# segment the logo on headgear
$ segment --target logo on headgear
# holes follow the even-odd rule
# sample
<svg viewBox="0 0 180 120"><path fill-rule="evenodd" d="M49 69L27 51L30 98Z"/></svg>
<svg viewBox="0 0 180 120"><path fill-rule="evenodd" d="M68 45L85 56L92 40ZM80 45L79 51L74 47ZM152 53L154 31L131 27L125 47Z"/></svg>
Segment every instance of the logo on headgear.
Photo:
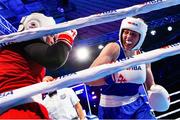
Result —
<svg viewBox="0 0 180 120"><path fill-rule="evenodd" d="M128 23L133 25L138 26L138 24L134 23L129 21Z"/></svg>

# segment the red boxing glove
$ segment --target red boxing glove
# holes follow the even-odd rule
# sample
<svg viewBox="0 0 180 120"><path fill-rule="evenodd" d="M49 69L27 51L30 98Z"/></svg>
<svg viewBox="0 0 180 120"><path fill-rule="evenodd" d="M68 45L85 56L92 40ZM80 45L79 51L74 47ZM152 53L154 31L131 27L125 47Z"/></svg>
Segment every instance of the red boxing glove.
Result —
<svg viewBox="0 0 180 120"><path fill-rule="evenodd" d="M71 30L67 31L57 34L55 38L56 38L56 42L63 42L67 44L71 49L75 38L77 34L77 30L73 29L75 30Z"/></svg>

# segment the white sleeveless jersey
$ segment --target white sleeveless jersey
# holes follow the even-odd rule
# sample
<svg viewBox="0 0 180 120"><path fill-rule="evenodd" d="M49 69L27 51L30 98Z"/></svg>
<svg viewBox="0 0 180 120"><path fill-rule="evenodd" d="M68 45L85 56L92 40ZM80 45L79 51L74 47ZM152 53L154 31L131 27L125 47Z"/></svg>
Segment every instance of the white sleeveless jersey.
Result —
<svg viewBox="0 0 180 120"><path fill-rule="evenodd" d="M117 72L119 73L112 74L112 80L116 83L132 83L141 84L145 82L146 78L146 66L145 64L141 64L141 65L134 66L124 70ZM119 41L115 42L120 46L121 50L120 49L120 54L117 60L120 60L125 58L125 54L124 51L121 46ZM137 55L141 52L137 51L136 50L135 55Z"/></svg>
<svg viewBox="0 0 180 120"><path fill-rule="evenodd" d="M139 96L138 91L140 86L145 82L146 78L146 66L145 64L141 64L141 65L134 66L124 70L118 72L109 76L106 76L105 80L108 85L102 87L100 103L100 106L107 107L116 107L121 106L134 102ZM125 56L124 52L121 47L121 53L118 58L117 60L120 60L125 58ZM120 46L119 41L117 41L117 42Z"/></svg>
<svg viewBox="0 0 180 120"><path fill-rule="evenodd" d="M138 65L124 70L120 71L119 72L112 75L112 80L116 83L134 83L141 84L145 82L146 78L146 65L144 64L140 65Z"/></svg>

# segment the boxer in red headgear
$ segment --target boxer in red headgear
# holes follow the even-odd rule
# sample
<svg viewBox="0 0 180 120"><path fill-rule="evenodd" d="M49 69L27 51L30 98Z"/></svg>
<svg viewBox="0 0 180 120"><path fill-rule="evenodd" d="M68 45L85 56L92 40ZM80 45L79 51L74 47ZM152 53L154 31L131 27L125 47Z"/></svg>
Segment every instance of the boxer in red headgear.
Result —
<svg viewBox="0 0 180 120"><path fill-rule="evenodd" d="M62 66L66 61L72 46L74 39L77 34L77 30L68 31L54 35L50 35L37 39L32 40L25 42L11 44L1 48L0 53L0 93L6 92L12 90L41 82L45 74L45 68L52 70L55 70ZM16 118L21 119L48 119L48 115L47 111L45 107L39 103L32 101L31 102L13 107L0 114L0 119L12 119ZM48 27L56 24L52 17L48 17L40 13L33 13L29 15L24 17L23 17L19 26L18 31L22 31L39 27Z"/></svg>

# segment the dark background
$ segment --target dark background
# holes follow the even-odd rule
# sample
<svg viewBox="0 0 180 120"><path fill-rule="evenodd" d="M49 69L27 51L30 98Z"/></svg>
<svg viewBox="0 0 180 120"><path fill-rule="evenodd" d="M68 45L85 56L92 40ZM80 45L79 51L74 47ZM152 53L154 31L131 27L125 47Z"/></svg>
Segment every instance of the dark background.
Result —
<svg viewBox="0 0 180 120"><path fill-rule="evenodd" d="M0 19L1 17L0 26L0 34L8 34L16 31L21 17L29 14L33 12L40 12L45 14L49 16L53 16L57 23L76 19L81 17L85 17L90 15L108 11L113 10L129 7L134 5L144 3L150 0L0 0ZM109 42L118 40L118 33L120 25L121 20L113 22L106 23L78 29L78 35L75 41L72 52L71 52L67 62L62 68L56 71L48 71L48 74L55 76L59 76L75 72L80 70L87 69L100 52L101 50L98 49L98 45L101 44L105 45ZM151 50L167 45L179 42L180 40L180 12L180 5L166 8L148 13L139 15L137 16L144 19L149 26L149 28L146 39L142 47L142 51L147 51ZM162 85L171 93L179 91L180 73L180 55L175 56L171 57L160 60L156 62L152 63L152 69L156 83ZM88 47L90 51L91 56L89 60L82 62L79 61L75 55L76 49L83 46ZM94 91L98 98L94 100L90 99L92 111L93 114L97 114L97 110L99 99L99 87L87 87L90 98L91 98L91 92ZM171 105L170 109L163 113L156 113L157 116L174 110L175 109L179 109L180 106L178 101L178 103ZM85 109L87 109L87 104L83 95L79 95L82 104ZM174 119L180 117L178 112L163 118L170 118ZM179 100L179 94L171 97L171 101ZM156 30L157 35L153 36L150 33L151 30ZM167 31L167 26L172 26L172 31ZM10 25L6 23L5 20L9 21ZM93 107L95 103L96 107Z"/></svg>

